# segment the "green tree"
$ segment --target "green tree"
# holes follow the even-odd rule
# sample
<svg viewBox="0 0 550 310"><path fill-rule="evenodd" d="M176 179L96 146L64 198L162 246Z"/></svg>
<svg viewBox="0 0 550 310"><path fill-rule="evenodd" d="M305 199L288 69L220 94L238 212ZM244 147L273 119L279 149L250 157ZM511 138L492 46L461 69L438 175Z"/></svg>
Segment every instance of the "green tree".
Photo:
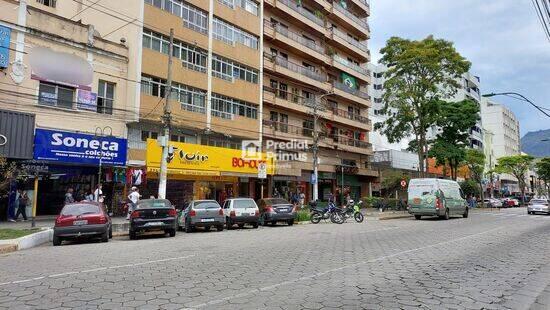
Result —
<svg viewBox="0 0 550 310"><path fill-rule="evenodd" d="M481 151L473 149L469 149L466 151L465 162L467 167L468 167L471 179L476 182L479 187L480 191L480 196L483 206L484 197L483 186L482 182L484 174L485 164L485 154Z"/></svg>
<svg viewBox="0 0 550 310"><path fill-rule="evenodd" d="M539 179L543 180L543 181L545 185L545 190L547 197L550 195L550 157L547 157L543 158L535 164L535 168Z"/></svg>
<svg viewBox="0 0 550 310"><path fill-rule="evenodd" d="M383 177L381 183L382 188L384 191L386 198L389 197L397 191L402 189L401 186L401 181L404 180L409 184L410 176L403 173L399 171L388 170L383 173Z"/></svg>
<svg viewBox="0 0 550 310"><path fill-rule="evenodd" d="M462 190L466 196L480 196L481 192L479 187L475 181L471 179L469 179L460 183L460 186Z"/></svg>
<svg viewBox="0 0 550 310"><path fill-rule="evenodd" d="M458 53L451 42L429 36L427 38L417 41L394 37L389 39L385 47L381 51L382 57L380 62L388 67L385 74L386 80L384 84L384 100L385 104L381 112L389 117L386 121L375 124L375 128L385 135L392 144L412 135L415 139L410 146L414 148L418 155L420 172L425 173L424 159L428 149L427 130L440 119L440 109L441 101L452 97L460 86L459 80L463 74L470 69L471 63Z"/></svg>
<svg viewBox="0 0 550 310"><path fill-rule="evenodd" d="M525 176L528 171L531 167L534 161L534 157L529 155L513 155L499 158L495 171L499 173L505 173L513 175L518 181L519 186L522 194L522 204L524 203L525 189L526 185Z"/></svg>
<svg viewBox="0 0 550 310"><path fill-rule="evenodd" d="M457 171L466 158L466 150L469 145L469 131L476 123L479 119L479 106L475 101L468 100L457 102L441 102L440 107L440 118L436 123L440 130L435 139L431 143L431 147L427 155L435 158L438 165L442 165L450 168L451 176L453 180L457 180Z"/></svg>

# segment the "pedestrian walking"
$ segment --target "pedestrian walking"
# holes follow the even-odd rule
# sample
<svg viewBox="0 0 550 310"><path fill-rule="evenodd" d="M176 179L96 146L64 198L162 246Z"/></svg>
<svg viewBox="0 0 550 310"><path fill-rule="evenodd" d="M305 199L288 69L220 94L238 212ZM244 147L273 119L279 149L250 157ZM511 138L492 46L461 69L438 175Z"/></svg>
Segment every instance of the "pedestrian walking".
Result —
<svg viewBox="0 0 550 310"><path fill-rule="evenodd" d="M128 198L130 202L129 204L130 206L128 209L127 220L131 219L130 218L131 213L134 211L138 202L141 197L141 195L140 195L137 187L133 186L131 189L131 193L128 196Z"/></svg>
<svg viewBox="0 0 550 310"><path fill-rule="evenodd" d="M300 191L299 198L300 205L300 209L303 209L305 202L305 195L303 191Z"/></svg>
<svg viewBox="0 0 550 310"><path fill-rule="evenodd" d="M74 196L73 198L73 193L74 191L72 187L69 187L65 195L64 203L65 205L67 204L74 203L75 201Z"/></svg>
<svg viewBox="0 0 550 310"><path fill-rule="evenodd" d="M102 186L103 185L100 184L96 185L96 188L94 192L94 198L93 200L97 202L103 202L104 198L102 190Z"/></svg>
<svg viewBox="0 0 550 310"><path fill-rule="evenodd" d="M18 193L16 189L14 187L11 191L10 189L8 204L7 213L7 220L10 222L15 222L15 218L14 220L16 210L18 206L18 200L17 202L18 197Z"/></svg>
<svg viewBox="0 0 550 310"><path fill-rule="evenodd" d="M15 220L17 221L19 217L20 213L23 217L23 221L27 221L26 208L28 204L29 199L27 194L25 190L21 189L19 192L18 207L17 211L15 215Z"/></svg>

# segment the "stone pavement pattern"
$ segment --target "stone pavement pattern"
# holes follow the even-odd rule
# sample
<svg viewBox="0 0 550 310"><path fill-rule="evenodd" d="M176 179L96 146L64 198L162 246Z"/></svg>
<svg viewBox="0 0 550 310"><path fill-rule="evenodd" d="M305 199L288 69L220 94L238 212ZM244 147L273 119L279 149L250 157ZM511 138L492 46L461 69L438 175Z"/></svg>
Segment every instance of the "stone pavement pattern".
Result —
<svg viewBox="0 0 550 310"><path fill-rule="evenodd" d="M0 256L0 309L52 309L67 308L92 309L331 309L550 309L550 216L527 216L525 209L511 209L488 213L473 213L470 218L445 221L430 219L418 221L411 219L357 223L270 227L219 232L180 233L174 238L146 238L136 241L120 238L107 243L88 243L68 244L61 247L45 246Z"/></svg>

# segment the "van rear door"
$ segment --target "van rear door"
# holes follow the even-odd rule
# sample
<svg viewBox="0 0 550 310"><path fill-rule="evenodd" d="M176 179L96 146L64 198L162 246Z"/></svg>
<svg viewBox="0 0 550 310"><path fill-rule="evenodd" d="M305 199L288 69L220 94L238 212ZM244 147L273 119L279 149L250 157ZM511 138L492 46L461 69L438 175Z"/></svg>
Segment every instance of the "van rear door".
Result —
<svg viewBox="0 0 550 310"><path fill-rule="evenodd" d="M411 180L408 190L408 204L411 209L411 211L424 209L428 208L435 209L435 203L437 188L436 183L432 180L425 180L418 179L414 180Z"/></svg>

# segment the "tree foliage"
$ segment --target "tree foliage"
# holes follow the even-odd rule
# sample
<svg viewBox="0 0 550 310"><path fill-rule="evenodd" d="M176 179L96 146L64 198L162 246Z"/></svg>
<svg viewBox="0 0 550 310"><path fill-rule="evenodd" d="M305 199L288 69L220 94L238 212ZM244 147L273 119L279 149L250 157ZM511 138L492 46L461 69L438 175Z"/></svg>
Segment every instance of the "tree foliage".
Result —
<svg viewBox="0 0 550 310"><path fill-rule="evenodd" d="M389 196L397 190L401 190L401 181L404 180L408 183L410 179L410 176L403 173L399 171L389 170L388 171L384 171L382 180L381 185L384 190L386 194L385 196Z"/></svg>
<svg viewBox="0 0 550 310"><path fill-rule="evenodd" d="M479 197L480 197L481 193L480 189L478 185L474 180L469 179L460 183L460 186L462 190L466 196Z"/></svg>
<svg viewBox="0 0 550 310"><path fill-rule="evenodd" d="M479 191L481 200L483 205L484 197L483 186L482 182L484 173L485 165L485 154L481 151L473 149L466 150L465 163L468 168L470 174L470 178L477 183L479 187Z"/></svg>
<svg viewBox="0 0 550 310"><path fill-rule="evenodd" d="M528 171L531 167L533 165L534 157L529 155L513 155L499 158L497 166L495 168L496 173L505 173L513 175L518 181L519 186L523 197L524 196L526 184L525 176Z"/></svg>
<svg viewBox="0 0 550 310"><path fill-rule="evenodd" d="M471 63L458 53L451 42L429 36L427 38L417 41L394 37L390 38L385 46L381 51L382 57L380 62L388 67L385 74L386 80L384 84L384 99L385 105L382 110L383 114L389 116L385 122L375 124L375 128L387 137L390 143L398 142L411 135L415 137L414 143L420 162L420 170L424 173L424 158L428 147L427 134L428 129L440 119L440 111L441 101L452 97L460 86L458 82L462 75L469 70Z"/></svg>
<svg viewBox="0 0 550 310"><path fill-rule="evenodd" d="M545 192L548 194L546 195L550 194L550 157L545 157L540 160L535 164L535 168L539 179L540 179L544 182L545 186Z"/></svg>

